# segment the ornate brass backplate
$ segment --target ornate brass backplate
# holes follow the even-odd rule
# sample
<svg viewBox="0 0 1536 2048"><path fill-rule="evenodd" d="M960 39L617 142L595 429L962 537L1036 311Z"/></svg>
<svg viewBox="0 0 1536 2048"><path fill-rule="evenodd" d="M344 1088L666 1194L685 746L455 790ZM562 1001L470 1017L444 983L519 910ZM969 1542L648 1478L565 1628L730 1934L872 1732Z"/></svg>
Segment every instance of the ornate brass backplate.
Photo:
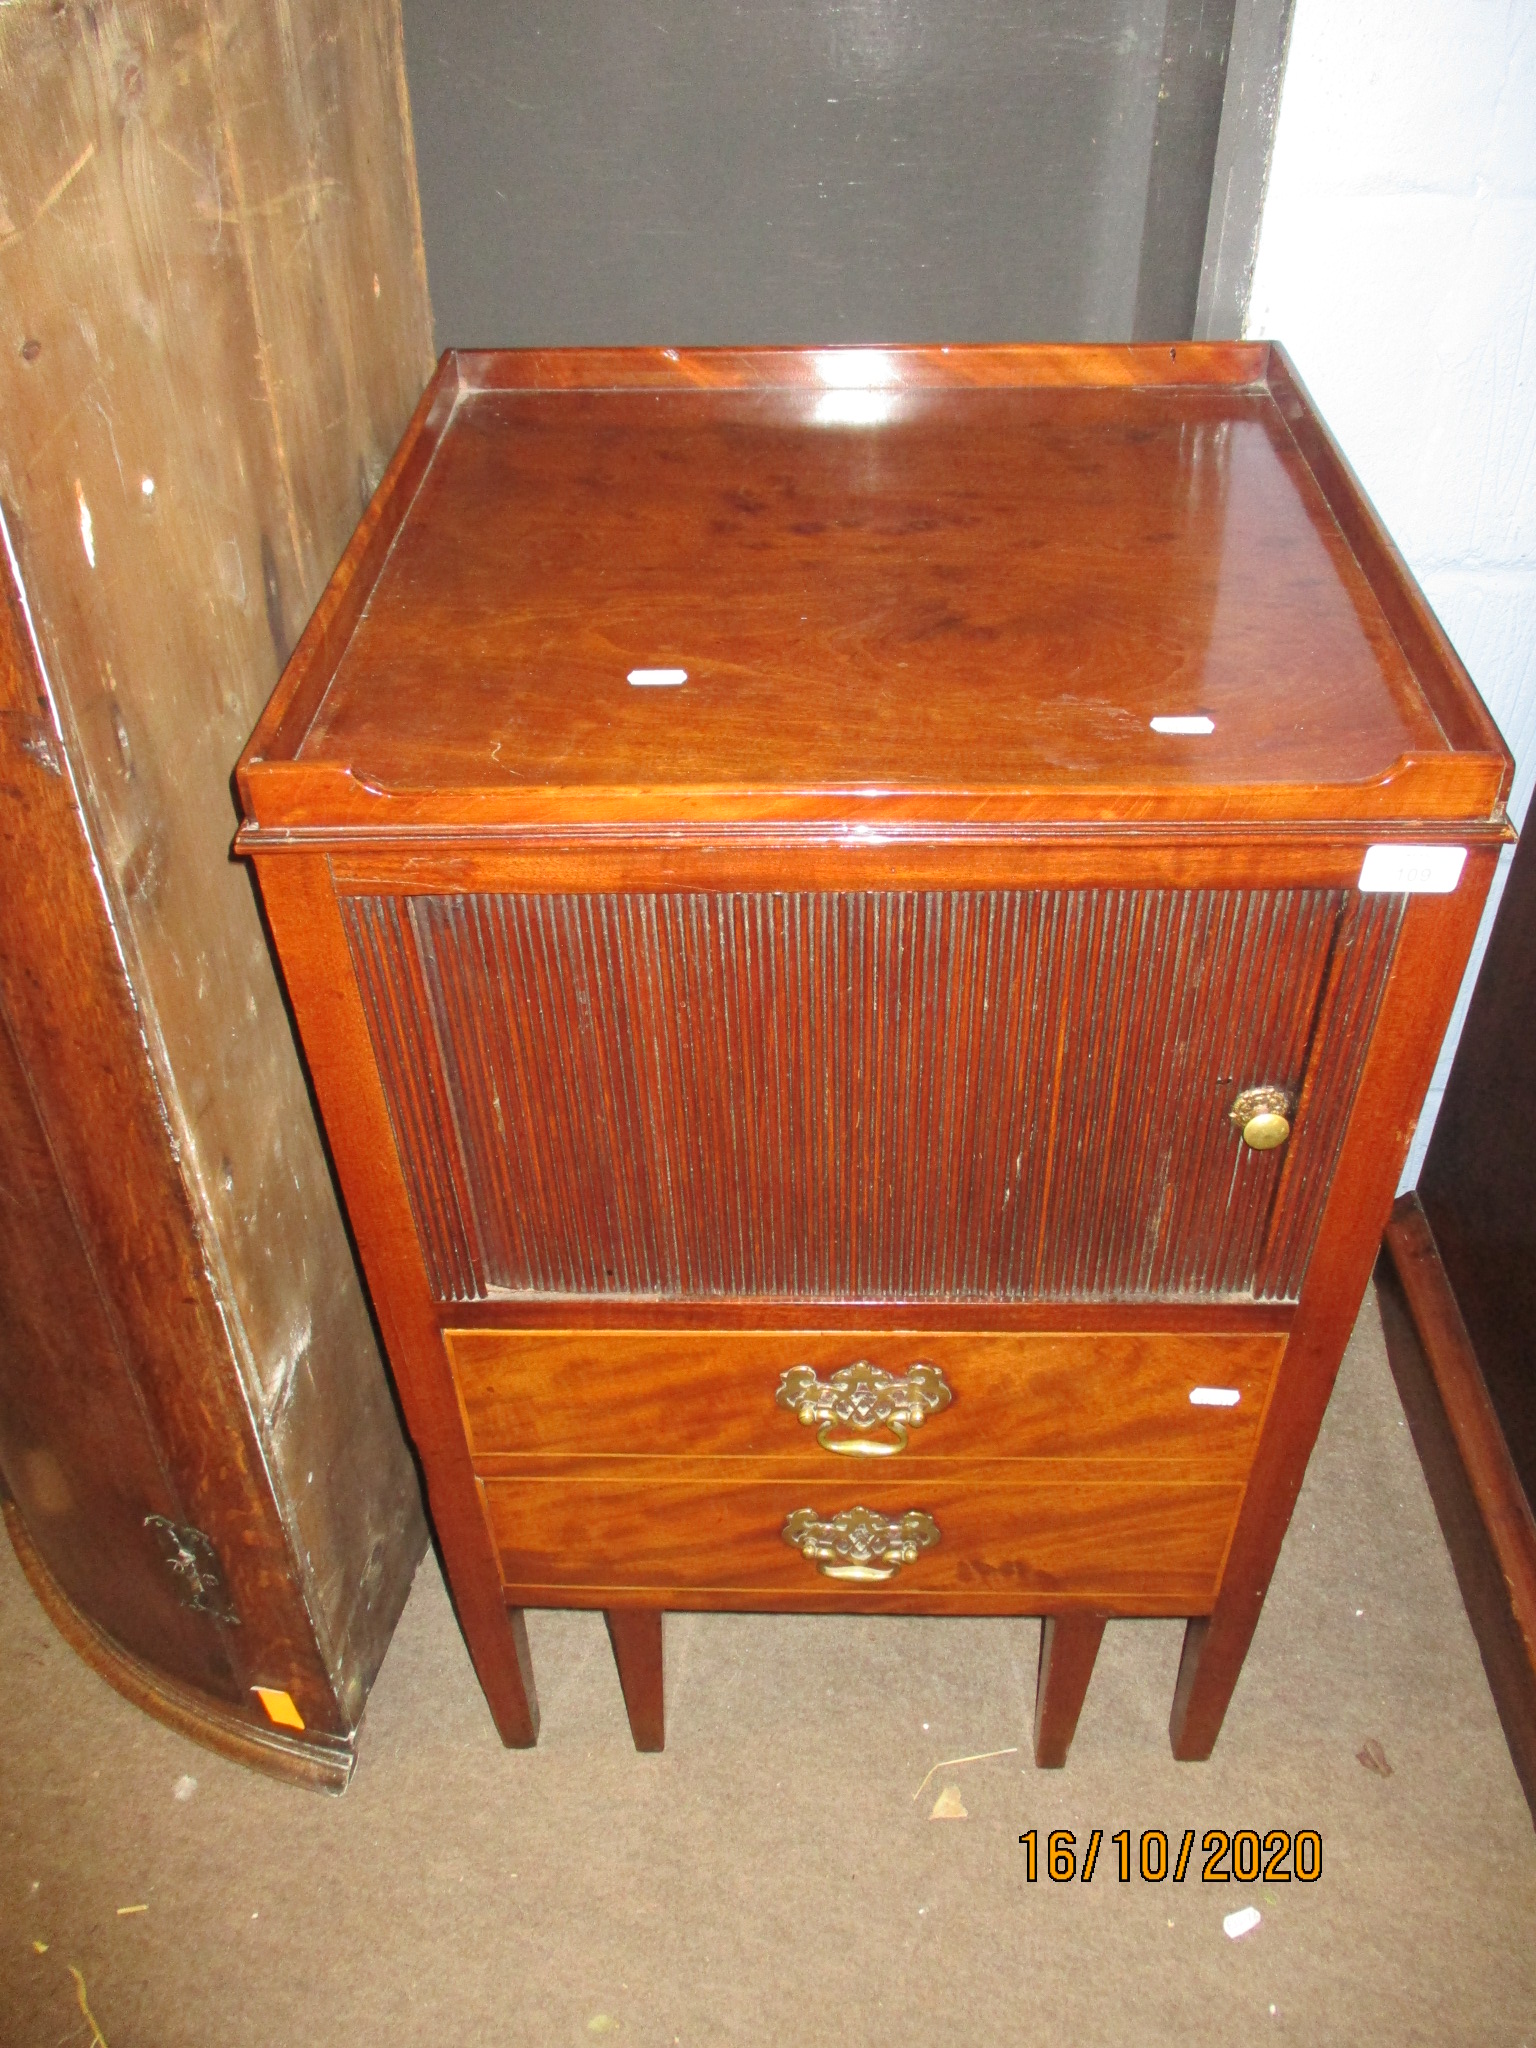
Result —
<svg viewBox="0 0 1536 2048"><path fill-rule="evenodd" d="M828 1577L864 1582L885 1580L940 1541L940 1531L934 1520L921 1510L910 1510L898 1518L885 1516L857 1505L826 1521L811 1507L791 1512L782 1529L783 1540L796 1548Z"/></svg>
<svg viewBox="0 0 1536 2048"><path fill-rule="evenodd" d="M806 1427L819 1424L818 1443L832 1453L861 1456L891 1456L906 1448L909 1429L921 1425L927 1415L938 1412L951 1403L952 1393L939 1368L923 1362L914 1363L901 1379L861 1359L837 1370L825 1384L813 1368L802 1364L783 1372L775 1397L777 1405L794 1412ZM839 1427L861 1433L850 1437L830 1434ZM891 1436L882 1438L862 1434L884 1428Z"/></svg>
<svg viewBox="0 0 1536 2048"><path fill-rule="evenodd" d="M1291 1119L1294 1109L1293 1098L1286 1089L1275 1086L1259 1086L1243 1090L1230 1106L1229 1117L1250 1149L1261 1151L1275 1149L1284 1144L1291 1134Z"/></svg>

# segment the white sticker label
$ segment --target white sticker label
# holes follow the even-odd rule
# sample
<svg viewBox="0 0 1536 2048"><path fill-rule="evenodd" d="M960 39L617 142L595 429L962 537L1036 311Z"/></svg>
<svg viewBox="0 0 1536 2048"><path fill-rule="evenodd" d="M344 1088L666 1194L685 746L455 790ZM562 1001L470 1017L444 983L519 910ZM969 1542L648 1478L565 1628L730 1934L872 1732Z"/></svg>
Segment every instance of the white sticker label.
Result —
<svg viewBox="0 0 1536 2048"><path fill-rule="evenodd" d="M1187 716L1155 716L1150 721L1151 729L1159 734L1184 735L1208 735L1214 731L1214 721L1206 715L1191 715Z"/></svg>
<svg viewBox="0 0 1536 2048"><path fill-rule="evenodd" d="M1452 893L1456 888L1465 862L1466 848L1457 846L1379 844L1368 847L1357 884L1360 891L1370 893Z"/></svg>
<svg viewBox="0 0 1536 2048"><path fill-rule="evenodd" d="M1238 1404L1241 1397L1239 1389L1233 1388L1206 1386L1196 1386L1190 1390L1189 1399L1192 1405L1219 1407L1231 1407Z"/></svg>
<svg viewBox="0 0 1536 2048"><path fill-rule="evenodd" d="M628 672L627 680L631 685L639 687L679 687L687 681L687 671L679 668L636 668Z"/></svg>

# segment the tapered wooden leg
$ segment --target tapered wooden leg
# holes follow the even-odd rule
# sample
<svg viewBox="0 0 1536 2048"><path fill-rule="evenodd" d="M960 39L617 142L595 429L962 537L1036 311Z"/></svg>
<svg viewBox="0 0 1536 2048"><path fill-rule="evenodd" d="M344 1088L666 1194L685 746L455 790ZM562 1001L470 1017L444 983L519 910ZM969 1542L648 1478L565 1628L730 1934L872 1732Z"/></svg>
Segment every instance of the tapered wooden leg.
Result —
<svg viewBox="0 0 1536 2048"><path fill-rule="evenodd" d="M1256 1602L1251 1611L1210 1618L1193 1618L1187 1623L1170 1722L1170 1740L1175 1759L1182 1761L1204 1761L1210 1758L1259 1616Z"/></svg>
<svg viewBox="0 0 1536 2048"><path fill-rule="evenodd" d="M1106 1623L1103 1616L1069 1615L1046 1618L1042 1623L1034 1734L1034 1751L1037 1767L1058 1769L1065 1764Z"/></svg>
<svg viewBox="0 0 1536 2048"><path fill-rule="evenodd" d="M536 1746L539 1724L539 1711L523 1610L506 1609L506 1631L493 1630L489 1639L465 1629L466 1639L499 1736L506 1747L526 1748Z"/></svg>
<svg viewBox="0 0 1536 2048"><path fill-rule="evenodd" d="M660 1752L664 1747L663 1611L648 1609L615 1609L605 1611L606 1619L635 1746L641 1752Z"/></svg>

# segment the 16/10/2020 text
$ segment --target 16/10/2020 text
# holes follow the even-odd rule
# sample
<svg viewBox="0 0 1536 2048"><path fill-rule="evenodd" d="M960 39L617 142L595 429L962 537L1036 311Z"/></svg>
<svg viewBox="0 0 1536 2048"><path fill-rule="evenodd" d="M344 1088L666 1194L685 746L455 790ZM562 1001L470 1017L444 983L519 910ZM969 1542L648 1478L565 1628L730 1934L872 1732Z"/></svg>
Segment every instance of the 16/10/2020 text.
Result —
<svg viewBox="0 0 1536 2048"><path fill-rule="evenodd" d="M1127 1828L1108 1837L1114 1859L1105 1858L1104 1869L1113 1867L1120 1883L1130 1883L1135 1868L1144 1882L1184 1882L1194 1869L1202 1882L1314 1882L1322 1874L1322 1842L1318 1831L1207 1830L1199 1837L1200 1863L1194 1864L1196 1830L1185 1830L1176 1850L1171 1852L1169 1835L1161 1829L1145 1830L1135 1839ZM1048 1878L1059 1883L1091 1881L1099 1867L1104 1829L1092 1829L1080 1854L1077 1833L1061 1828L1045 1837L1044 1864ZM1038 1882L1041 1865L1039 1830L1031 1829L1017 1838L1026 1851L1026 1880Z"/></svg>

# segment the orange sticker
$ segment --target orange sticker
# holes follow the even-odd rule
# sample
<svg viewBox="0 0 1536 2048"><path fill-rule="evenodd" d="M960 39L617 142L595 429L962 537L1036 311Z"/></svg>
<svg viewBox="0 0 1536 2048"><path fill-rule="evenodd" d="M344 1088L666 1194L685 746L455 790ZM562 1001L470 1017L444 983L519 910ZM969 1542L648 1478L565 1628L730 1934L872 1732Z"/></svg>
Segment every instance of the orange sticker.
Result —
<svg viewBox="0 0 1536 2048"><path fill-rule="evenodd" d="M291 1696L284 1690L254 1685L251 1689L259 1699L269 1718L275 1725L301 1730L306 1726L303 1718Z"/></svg>

